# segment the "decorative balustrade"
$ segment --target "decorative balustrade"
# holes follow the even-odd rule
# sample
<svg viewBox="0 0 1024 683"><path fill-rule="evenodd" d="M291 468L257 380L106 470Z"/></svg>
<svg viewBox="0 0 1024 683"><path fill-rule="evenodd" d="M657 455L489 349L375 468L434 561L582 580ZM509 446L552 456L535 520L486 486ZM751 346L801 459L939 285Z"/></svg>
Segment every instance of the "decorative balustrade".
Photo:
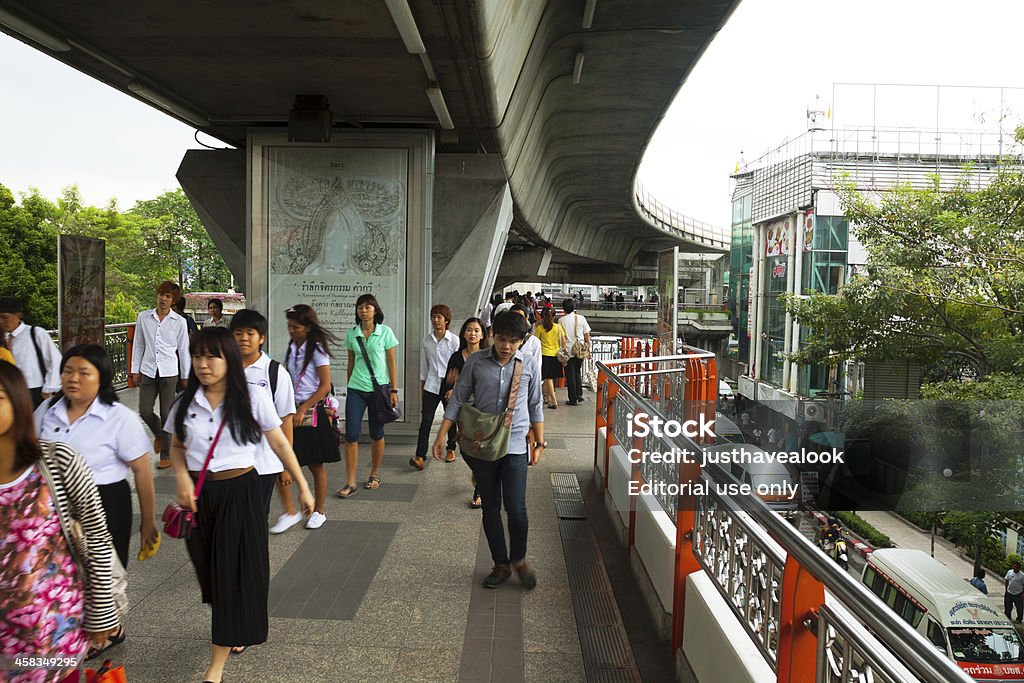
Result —
<svg viewBox="0 0 1024 683"><path fill-rule="evenodd" d="M652 466L644 463L628 464L630 484L660 482L677 485L677 492L655 493L658 505L676 527L672 609L672 655L683 645L687 576L703 570L779 681L815 681L827 683L928 681L965 683L973 680L858 581L833 562L795 528L755 496L731 496L718 492L739 483L727 469L713 464L701 469L698 457L689 462ZM630 412L683 421L714 418L718 382L714 354L680 345L680 355L659 357L655 341L621 338L616 360L595 360L597 379L596 431L595 468L601 486L608 488L610 457L622 462L622 450L700 452L700 442L684 435L639 438L630 432ZM637 513L635 499L630 501L628 536L630 547L634 542ZM607 354L610 344L602 339Z"/></svg>

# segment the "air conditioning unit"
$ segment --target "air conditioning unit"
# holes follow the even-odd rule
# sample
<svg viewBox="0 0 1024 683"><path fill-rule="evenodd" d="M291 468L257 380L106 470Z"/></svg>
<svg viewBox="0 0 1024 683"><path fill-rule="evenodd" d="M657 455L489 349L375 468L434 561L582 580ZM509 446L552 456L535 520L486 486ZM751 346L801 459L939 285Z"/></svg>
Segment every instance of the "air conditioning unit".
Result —
<svg viewBox="0 0 1024 683"><path fill-rule="evenodd" d="M803 419L809 422L823 422L826 418L826 407L823 403L817 402L801 402L800 406Z"/></svg>

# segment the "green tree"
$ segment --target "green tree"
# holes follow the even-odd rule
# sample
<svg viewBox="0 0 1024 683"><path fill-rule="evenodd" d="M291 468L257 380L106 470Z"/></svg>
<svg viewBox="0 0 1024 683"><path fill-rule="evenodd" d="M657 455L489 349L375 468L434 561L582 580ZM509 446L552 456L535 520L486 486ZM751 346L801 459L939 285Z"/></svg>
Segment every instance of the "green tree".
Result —
<svg viewBox="0 0 1024 683"><path fill-rule="evenodd" d="M177 281L183 290L214 291L224 291L230 283L231 274L183 191L179 188L151 200L139 201L129 213L149 220L144 229L145 248L149 255L161 263L174 269Z"/></svg>
<svg viewBox="0 0 1024 683"><path fill-rule="evenodd" d="M57 323L57 277L56 266L57 232L52 222L56 212L56 206L44 198L34 189L22 196L20 204L15 202L12 192L0 183L0 295L19 297L25 308L25 319L30 323L53 329Z"/></svg>

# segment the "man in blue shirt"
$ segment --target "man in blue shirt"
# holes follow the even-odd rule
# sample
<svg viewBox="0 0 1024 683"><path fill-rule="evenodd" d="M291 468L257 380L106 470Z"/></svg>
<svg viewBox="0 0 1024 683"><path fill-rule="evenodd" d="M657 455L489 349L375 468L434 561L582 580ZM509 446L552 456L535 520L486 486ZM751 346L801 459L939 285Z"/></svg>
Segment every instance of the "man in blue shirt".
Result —
<svg viewBox="0 0 1024 683"><path fill-rule="evenodd" d="M492 323L493 347L475 353L469 357L449 400L439 434L433 446L433 457L440 461L445 447L445 435L458 418L462 406L471 398L475 407L483 412L498 415L504 413L509 405L517 366L522 367L510 428L509 453L496 461L482 460L463 452L463 457L474 473L483 508L483 525L495 566L483 582L486 588L496 588L506 581L514 568L523 586L528 589L536 587L536 576L525 560L527 546L528 524L525 496L528 465L536 464L547 445L544 440L540 366L532 356L524 355L519 348L529 330L529 323L518 313L506 311L496 315ZM508 517L510 548L506 545L501 509L503 498ZM532 428L537 440L531 455L527 435Z"/></svg>

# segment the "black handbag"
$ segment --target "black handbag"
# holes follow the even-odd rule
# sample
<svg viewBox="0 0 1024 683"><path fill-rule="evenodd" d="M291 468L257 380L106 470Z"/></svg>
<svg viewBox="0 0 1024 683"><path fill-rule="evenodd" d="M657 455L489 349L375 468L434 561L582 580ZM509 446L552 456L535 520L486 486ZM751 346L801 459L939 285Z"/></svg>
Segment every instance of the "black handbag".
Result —
<svg viewBox="0 0 1024 683"><path fill-rule="evenodd" d="M372 401L369 409L375 412L376 421L382 424L394 422L401 417L400 408L391 406L390 397L390 384L380 384L376 378L361 334L357 339L365 362L367 366L373 384Z"/></svg>

